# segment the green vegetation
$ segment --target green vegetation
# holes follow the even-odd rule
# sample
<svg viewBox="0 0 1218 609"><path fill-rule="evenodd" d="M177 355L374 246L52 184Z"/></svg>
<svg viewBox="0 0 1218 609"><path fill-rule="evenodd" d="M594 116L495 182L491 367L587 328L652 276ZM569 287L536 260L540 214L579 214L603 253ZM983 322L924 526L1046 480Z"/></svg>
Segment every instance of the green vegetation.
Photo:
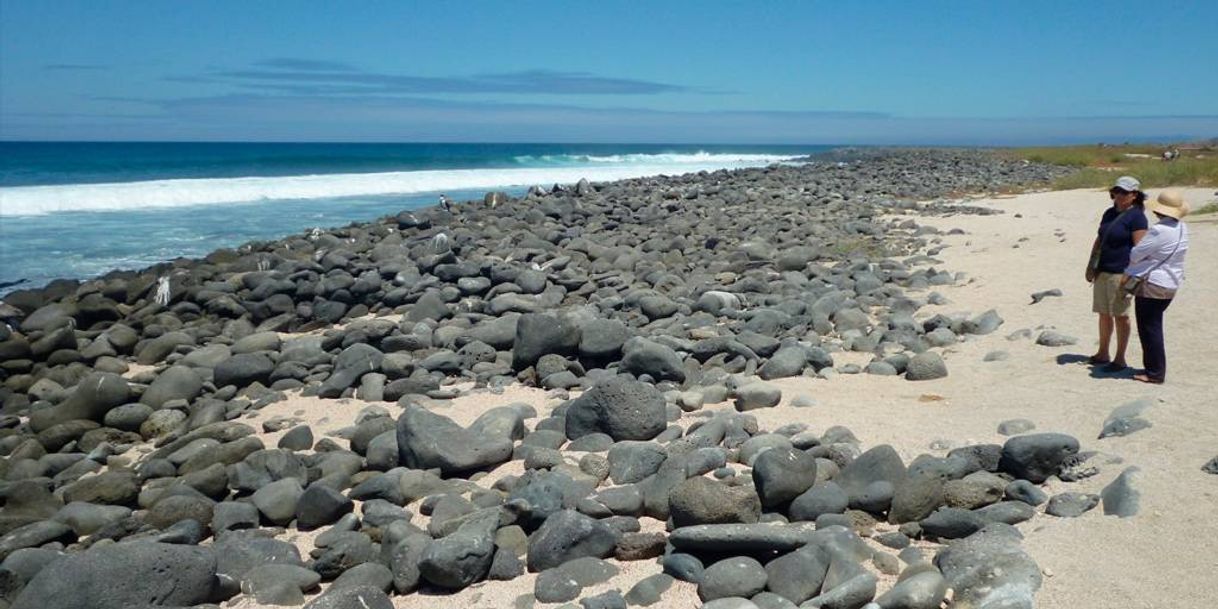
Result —
<svg viewBox="0 0 1218 609"><path fill-rule="evenodd" d="M1212 202L1192 212L1194 215L1211 214L1218 214L1218 202Z"/></svg>
<svg viewBox="0 0 1218 609"><path fill-rule="evenodd" d="M885 257L893 254L886 249L882 241L864 236L856 236L854 237L844 237L831 243L828 247L828 251L838 258L849 258L855 255L860 255L870 258Z"/></svg>
<svg viewBox="0 0 1218 609"><path fill-rule="evenodd" d="M1212 146L1196 147L1179 146L1179 159L1168 162L1161 160L1161 154L1167 147L1160 145L1091 145L1085 146L1043 147L1009 149L1010 154L1030 161L1076 167L1079 171L1055 181L1052 186L1059 189L1109 187L1117 175L1134 175L1148 188L1171 186L1218 186L1218 149Z"/></svg>

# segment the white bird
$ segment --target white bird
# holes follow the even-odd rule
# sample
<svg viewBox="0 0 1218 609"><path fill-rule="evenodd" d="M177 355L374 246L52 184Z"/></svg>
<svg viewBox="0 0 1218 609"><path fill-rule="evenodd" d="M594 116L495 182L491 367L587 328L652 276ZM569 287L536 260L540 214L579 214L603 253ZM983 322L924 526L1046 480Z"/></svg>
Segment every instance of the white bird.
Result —
<svg viewBox="0 0 1218 609"><path fill-rule="evenodd" d="M158 278L157 283L157 288L154 297L155 302L162 306L167 306L171 298L170 275L165 275Z"/></svg>
<svg viewBox="0 0 1218 609"><path fill-rule="evenodd" d="M442 194L439 197L439 203L446 211L453 212L453 203L446 195Z"/></svg>
<svg viewBox="0 0 1218 609"><path fill-rule="evenodd" d="M442 252L448 249L449 237L444 233L437 233L432 240L432 247L437 252Z"/></svg>

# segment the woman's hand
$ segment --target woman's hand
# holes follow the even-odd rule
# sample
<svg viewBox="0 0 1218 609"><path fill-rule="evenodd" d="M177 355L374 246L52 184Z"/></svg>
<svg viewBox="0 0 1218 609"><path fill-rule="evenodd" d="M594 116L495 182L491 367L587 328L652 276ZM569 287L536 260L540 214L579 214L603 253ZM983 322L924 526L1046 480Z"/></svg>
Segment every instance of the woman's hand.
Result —
<svg viewBox="0 0 1218 609"><path fill-rule="evenodd" d="M1123 273L1119 281L1119 285L1123 287L1127 282L1130 278L1130 276Z"/></svg>
<svg viewBox="0 0 1218 609"><path fill-rule="evenodd" d="M1088 266L1085 272L1085 279L1088 283L1092 283L1095 279L1096 273L1095 269Z"/></svg>

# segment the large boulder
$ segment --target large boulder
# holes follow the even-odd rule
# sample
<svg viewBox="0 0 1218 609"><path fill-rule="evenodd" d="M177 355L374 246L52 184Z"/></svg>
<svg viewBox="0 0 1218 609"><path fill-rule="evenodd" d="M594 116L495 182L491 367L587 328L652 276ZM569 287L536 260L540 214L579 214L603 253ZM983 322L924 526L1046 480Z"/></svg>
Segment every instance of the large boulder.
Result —
<svg viewBox="0 0 1218 609"><path fill-rule="evenodd" d="M306 465L300 457L292 451L281 449L269 449L252 452L241 461L228 466L227 471L228 482L231 489L240 493L252 492L272 482L286 478L296 478L302 486L308 483L308 474Z"/></svg>
<svg viewBox="0 0 1218 609"><path fill-rule="evenodd" d="M780 403L782 395L781 389L776 385L761 381L757 381L745 384L735 389L735 406L738 411L745 412L757 409L775 407Z"/></svg>
<svg viewBox="0 0 1218 609"><path fill-rule="evenodd" d="M656 381L669 380L680 383L685 381L685 374L680 356L671 347L640 337L635 337L625 342L623 348L622 369L637 376L647 375Z"/></svg>
<svg viewBox="0 0 1218 609"><path fill-rule="evenodd" d="M1138 488L1139 482L1142 477L1140 468L1136 466L1130 466L1111 483L1103 488L1101 495L1105 515L1115 515L1122 518L1132 517L1139 511L1141 494Z"/></svg>
<svg viewBox="0 0 1218 609"><path fill-rule="evenodd" d="M527 432L524 421L526 417L521 409L514 406L500 406L485 411L467 428L472 432L484 435L507 438L511 440L521 440Z"/></svg>
<svg viewBox="0 0 1218 609"><path fill-rule="evenodd" d="M106 413L115 408L131 401L131 389L127 381L117 374L100 372L91 374L80 381L71 395L61 403L54 407L36 410L30 414L30 426L33 431L40 432L57 424L76 419L84 419L101 422Z"/></svg>
<svg viewBox="0 0 1218 609"><path fill-rule="evenodd" d="M304 492L298 479L292 478L285 478L268 484L258 489L251 497L251 501L258 509L264 519L276 525L285 525L296 517L299 502Z"/></svg>
<svg viewBox="0 0 1218 609"><path fill-rule="evenodd" d="M876 576L865 569L855 561L839 555L832 558L826 575L821 594L808 600L805 605L810 607L831 608L861 607L868 604L875 596L877 580Z"/></svg>
<svg viewBox="0 0 1218 609"><path fill-rule="evenodd" d="M13 603L12 609L124 609L135 606L190 606L216 601L219 588L216 556L210 549L193 546L145 542L113 544L68 556L47 566L32 579Z"/></svg>
<svg viewBox="0 0 1218 609"><path fill-rule="evenodd" d="M305 605L303 609L393 609L393 604L386 592L372 585L363 584L347 587L333 587Z"/></svg>
<svg viewBox="0 0 1218 609"><path fill-rule="evenodd" d="M832 479L847 495L852 500L856 501L864 495L870 485L882 481L896 486L906 477L906 467L894 448L890 445L884 444L871 448L849 463Z"/></svg>
<svg viewBox="0 0 1218 609"><path fill-rule="evenodd" d="M133 470L121 469L110 469L97 475L82 478L71 484L64 487L61 492L65 504L77 501L96 504L119 505L134 505L140 491L140 481Z"/></svg>
<svg viewBox="0 0 1218 609"><path fill-rule="evenodd" d="M948 590L946 579L938 572L934 570L922 571L901 579L887 592L875 600L881 609L936 609L941 606Z"/></svg>
<svg viewBox="0 0 1218 609"><path fill-rule="evenodd" d="M907 471L907 475L895 485L888 516L888 522L895 524L917 521L927 517L945 503L945 484L948 479L948 473L943 462L939 460L916 464Z"/></svg>
<svg viewBox="0 0 1218 609"><path fill-rule="evenodd" d="M529 313L520 316L516 326L516 332L512 352L513 357L512 362L514 369L521 370L535 364L545 354L573 355L577 353L580 342L580 330L568 317L536 313Z"/></svg>
<svg viewBox="0 0 1218 609"><path fill-rule="evenodd" d="M298 549L293 544L267 536L263 531L252 529L219 533L213 545L217 562L216 572L227 576L239 581L244 579L250 571L266 564L281 564L304 566Z"/></svg>
<svg viewBox="0 0 1218 609"><path fill-rule="evenodd" d="M694 477L678 484L669 495L669 512L675 527L681 527L704 524L755 523L759 520L762 504L757 494L752 487L742 485L738 486L731 486L702 477Z"/></svg>
<svg viewBox="0 0 1218 609"><path fill-rule="evenodd" d="M961 325L962 331L969 334L986 335L995 331L1002 325L1004 321L993 308L975 317L964 321Z"/></svg>
<svg viewBox="0 0 1218 609"><path fill-rule="evenodd" d="M596 318L589 320L582 325L581 335L578 350L579 356L594 359L602 359L613 358L620 354L624 344L629 337L629 332L625 324L620 321Z"/></svg>
<svg viewBox="0 0 1218 609"><path fill-rule="evenodd" d="M590 517L571 510L563 510L552 514L529 539L527 555L527 566L532 571L541 571L558 566L570 560L583 557L605 558L612 555L617 542L618 534L607 525Z"/></svg>
<svg viewBox="0 0 1218 609"><path fill-rule="evenodd" d="M446 417L431 412L417 405L411 405L406 408L397 421L397 439L399 454L399 463L413 469L424 469L439 468L444 476L463 474L503 463L511 459L513 444L511 437L497 434L480 433L462 427Z"/></svg>
<svg viewBox="0 0 1218 609"><path fill-rule="evenodd" d="M797 497L792 501L788 510L788 514L791 521L815 521L821 514L843 514L849 506L849 497L838 484L831 480L812 487Z"/></svg>
<svg viewBox="0 0 1218 609"><path fill-rule="evenodd" d="M629 484L638 482L655 473L667 458L667 454L663 446L654 442L623 441L615 444L610 448L607 455L609 464L609 477L616 485Z"/></svg>
<svg viewBox="0 0 1218 609"><path fill-rule="evenodd" d="M575 494L575 483L569 475L558 471L538 470L529 470L522 475L508 497L508 501L516 503L522 501L526 504L520 511L520 524L530 530L541 526L551 515L563 509L564 497Z"/></svg>
<svg viewBox="0 0 1218 609"><path fill-rule="evenodd" d="M771 356L767 362L758 369L758 376L765 380L796 376L802 373L808 362L807 353L803 346L796 345L788 345L781 348Z"/></svg>
<svg viewBox="0 0 1218 609"><path fill-rule="evenodd" d="M1077 439L1069 435L1058 433L1040 433L1013 437L1007 440L1003 447L999 464L1000 470L1013 476L1038 484L1043 482L1049 477L1059 474L1067 460L1078 453L1079 443Z"/></svg>
<svg viewBox="0 0 1218 609"><path fill-rule="evenodd" d="M616 441L629 440L649 440L660 434L667 427L667 417L665 401L662 394L652 385L619 376L601 382L571 402L566 412L565 431L568 438L573 440L595 433L605 433Z"/></svg>
<svg viewBox="0 0 1218 609"><path fill-rule="evenodd" d="M340 492L324 484L312 484L302 493L296 506L297 527L301 530L309 530L330 524L354 510L354 502Z"/></svg>
<svg viewBox="0 0 1218 609"><path fill-rule="evenodd" d="M953 606L964 609L988 607L1001 607L1005 609L1032 609L1035 594L1043 580L1040 569L1032 558L1024 552L1020 544L1022 537L1018 531L1009 525L993 523L965 538L956 541L940 550L934 559L934 564L940 569L950 588L954 591Z"/></svg>
<svg viewBox="0 0 1218 609"><path fill-rule="evenodd" d="M754 461L752 474L754 485L762 506L768 508L787 504L810 488L816 480L817 470L816 459L805 452L794 448L774 448L763 452Z"/></svg>
<svg viewBox="0 0 1218 609"><path fill-rule="evenodd" d="M378 371L384 358L384 354L374 347L363 343L356 343L343 350L336 358L333 372L323 383L318 395L324 398L337 398L347 389L355 385L365 373Z"/></svg>
<svg viewBox="0 0 1218 609"><path fill-rule="evenodd" d="M213 379L215 387L219 388L231 385L242 388L256 382L269 385L269 378L274 369L275 365L268 356L262 353L244 353L231 356L215 367Z"/></svg>
<svg viewBox="0 0 1218 609"><path fill-rule="evenodd" d="M304 603L304 592L315 590L320 582L320 575L311 570L293 565L266 564L252 570L241 584L242 592L252 596L257 603L268 605L300 605Z"/></svg>
<svg viewBox="0 0 1218 609"><path fill-rule="evenodd" d="M0 537L0 562L4 561L9 555L21 549L38 547L51 542L64 542L69 543L75 540L75 534L70 526L54 520L45 520L28 524L11 531Z"/></svg>
<svg viewBox="0 0 1218 609"><path fill-rule="evenodd" d="M948 373L945 362L939 354L931 351L925 351L912 357L906 367L906 379L913 381L931 380L946 377Z"/></svg>
<svg viewBox="0 0 1218 609"><path fill-rule="evenodd" d="M199 395L203 388L203 380L195 370L186 366L174 365L162 372L149 386L140 397L140 402L154 408L159 408L167 401L177 399L183 399L189 402Z"/></svg>
<svg viewBox="0 0 1218 609"><path fill-rule="evenodd" d="M810 545L796 551L788 553L767 563L765 569L767 576L767 589L794 603L801 603L815 596L821 590L829 565L829 558L819 546Z"/></svg>
<svg viewBox="0 0 1218 609"><path fill-rule="evenodd" d="M763 591L767 582L767 574L761 563L752 557L741 556L724 559L707 567L697 590L700 600L709 601L724 598L749 598Z"/></svg>
<svg viewBox="0 0 1218 609"><path fill-rule="evenodd" d="M801 548L814 541L815 532L804 526L792 525L778 525L766 523L745 523L741 524L718 524L700 525L676 528L669 536L669 542L677 551L696 555L711 554L737 555L742 554L765 554L784 553Z"/></svg>
<svg viewBox="0 0 1218 609"><path fill-rule="evenodd" d="M485 578L491 566L495 551L494 537L499 522L498 515L493 511L463 524L453 533L427 544L419 559L419 573L424 580L438 587L449 589L461 589Z"/></svg>
<svg viewBox="0 0 1218 609"><path fill-rule="evenodd" d="M407 594L414 591L418 588L421 578L419 567L419 562L426 547L432 542L432 538L425 533L408 529L403 536L392 535L393 527L387 530L390 535L382 537L382 561L389 566L393 577L393 588L399 594Z"/></svg>

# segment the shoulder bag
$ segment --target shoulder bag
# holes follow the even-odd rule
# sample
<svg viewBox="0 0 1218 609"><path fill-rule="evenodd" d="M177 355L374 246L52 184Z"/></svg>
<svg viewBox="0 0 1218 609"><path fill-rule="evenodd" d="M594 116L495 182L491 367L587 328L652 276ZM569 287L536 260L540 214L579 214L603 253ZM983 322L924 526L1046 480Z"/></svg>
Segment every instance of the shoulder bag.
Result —
<svg viewBox="0 0 1218 609"><path fill-rule="evenodd" d="M1138 295L1152 272L1174 257L1179 247L1185 233L1185 226L1180 222L1177 241L1171 253L1166 257L1160 260L1142 275L1138 276L1130 276L1121 287L1126 294L1134 296Z"/></svg>

